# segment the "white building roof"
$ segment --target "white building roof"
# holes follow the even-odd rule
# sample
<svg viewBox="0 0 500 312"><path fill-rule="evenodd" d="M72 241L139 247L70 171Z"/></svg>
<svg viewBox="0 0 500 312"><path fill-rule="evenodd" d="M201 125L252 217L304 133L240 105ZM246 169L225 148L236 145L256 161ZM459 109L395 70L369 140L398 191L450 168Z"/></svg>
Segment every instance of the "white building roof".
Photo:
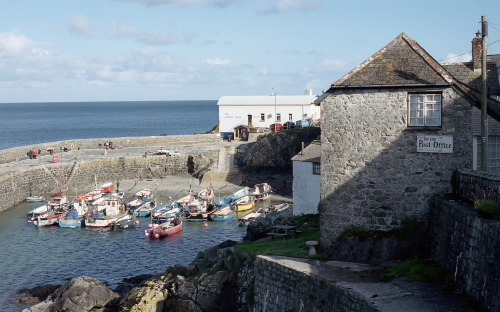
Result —
<svg viewBox="0 0 500 312"><path fill-rule="evenodd" d="M303 105L312 104L316 100L317 96L313 95L279 95L275 96L271 95L265 96L222 96L218 102L218 106L263 106L286 105Z"/></svg>

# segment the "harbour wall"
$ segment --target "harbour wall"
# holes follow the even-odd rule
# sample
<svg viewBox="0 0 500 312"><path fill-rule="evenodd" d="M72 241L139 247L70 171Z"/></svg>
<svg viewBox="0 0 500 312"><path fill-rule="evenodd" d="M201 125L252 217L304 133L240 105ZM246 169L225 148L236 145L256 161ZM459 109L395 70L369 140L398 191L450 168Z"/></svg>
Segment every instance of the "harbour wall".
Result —
<svg viewBox="0 0 500 312"><path fill-rule="evenodd" d="M170 144L178 144L182 143L189 144L196 144L203 143L220 142L220 136L213 134L196 134L192 135L177 135L155 136L131 137L103 138L65 140L52 142L29 145L0 150L0 164L26 159L28 150L41 150L43 155L47 154L50 149L58 153L62 146L66 147L70 150L87 149L94 149L103 148L105 142L112 142L115 148L138 147L163 147L168 149Z"/></svg>
<svg viewBox="0 0 500 312"><path fill-rule="evenodd" d="M219 147L195 154L184 154L177 156L167 156L163 155L142 157L138 156L111 157L94 159L81 159L70 162L47 163L28 168L21 166L16 170L0 175L0 212L10 209L24 200L29 194L46 195L68 188L70 196L76 194L77 189L81 193L92 189L96 183L134 179L139 180L143 179L162 178L168 176L189 175L201 175L208 170L213 164L217 164L219 155ZM138 144L132 146L164 146L168 149L168 144L174 142L181 142L187 145L211 140L215 137L199 136L187 136L139 138L117 138L110 139L119 148L121 143ZM96 143L103 141L101 138L91 140L77 140L70 146L67 141L44 143L43 147L57 146L62 143L68 146L91 147L95 148ZM0 151L0 157L16 155L18 148ZM141 144L131 142L142 142Z"/></svg>

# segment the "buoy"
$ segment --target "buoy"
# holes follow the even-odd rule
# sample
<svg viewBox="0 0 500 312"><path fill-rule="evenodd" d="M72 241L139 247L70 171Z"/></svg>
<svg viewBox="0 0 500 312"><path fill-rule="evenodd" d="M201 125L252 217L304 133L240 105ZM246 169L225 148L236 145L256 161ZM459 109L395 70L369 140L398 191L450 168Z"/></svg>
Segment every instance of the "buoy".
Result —
<svg viewBox="0 0 500 312"><path fill-rule="evenodd" d="M137 220L136 219L135 224L139 224L139 220Z"/></svg>
<svg viewBox="0 0 500 312"><path fill-rule="evenodd" d="M155 235L155 239L156 237L158 239L160 236L157 232Z"/></svg>
<svg viewBox="0 0 500 312"><path fill-rule="evenodd" d="M204 223L204 227L207 227L209 225L206 223Z"/></svg>
<svg viewBox="0 0 500 312"><path fill-rule="evenodd" d="M153 225L151 223L147 225L149 226L147 227L152 228Z"/></svg>

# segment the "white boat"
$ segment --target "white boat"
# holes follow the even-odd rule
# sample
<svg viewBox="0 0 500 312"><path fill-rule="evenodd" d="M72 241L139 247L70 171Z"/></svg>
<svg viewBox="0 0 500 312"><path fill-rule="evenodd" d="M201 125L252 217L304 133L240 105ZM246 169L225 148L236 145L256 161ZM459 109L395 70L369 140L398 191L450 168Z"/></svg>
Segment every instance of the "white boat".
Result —
<svg viewBox="0 0 500 312"><path fill-rule="evenodd" d="M133 194L133 198L136 199L140 199L144 201L145 201L149 200L153 198L153 192L149 189L143 189Z"/></svg>
<svg viewBox="0 0 500 312"><path fill-rule="evenodd" d="M44 197L42 196L30 196L26 198L25 201L29 203L38 202L40 202L44 201Z"/></svg>
<svg viewBox="0 0 500 312"><path fill-rule="evenodd" d="M90 227L109 227L110 224L114 222L127 213L121 199L117 197L106 196L98 201L92 203L92 209L90 215L85 218L85 226Z"/></svg>
<svg viewBox="0 0 500 312"><path fill-rule="evenodd" d="M27 212L26 214L28 222L32 222L34 220L39 216L45 213L51 209L50 205L49 205L46 203L33 209Z"/></svg>
<svg viewBox="0 0 500 312"><path fill-rule="evenodd" d="M271 195L272 190L271 186L267 183L259 183L261 184L257 184L254 186L254 190L251 194L255 196L255 200L257 201L261 201L266 199L270 197Z"/></svg>

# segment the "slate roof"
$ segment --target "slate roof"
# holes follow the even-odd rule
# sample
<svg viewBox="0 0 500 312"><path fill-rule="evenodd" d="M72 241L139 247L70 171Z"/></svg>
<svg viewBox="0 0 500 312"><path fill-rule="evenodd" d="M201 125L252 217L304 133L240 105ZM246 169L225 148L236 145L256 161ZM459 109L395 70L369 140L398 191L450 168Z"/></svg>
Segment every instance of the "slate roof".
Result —
<svg viewBox="0 0 500 312"><path fill-rule="evenodd" d="M454 86L468 98L474 106L480 107L481 95L477 79L473 77L473 71L468 63L442 65L429 55L419 44L404 33L402 33L384 47L344 76L332 84L330 89L315 101L317 105L331 93L344 88L368 88L391 87L419 87ZM500 91L497 70L492 62L487 68L491 77L489 84L490 93ZM500 103L488 97L488 114L500 122Z"/></svg>
<svg viewBox="0 0 500 312"><path fill-rule="evenodd" d="M463 63L459 63L441 64L453 77L472 88L476 90L481 90L481 77L474 74L472 62L467 62ZM496 64L492 62L487 63L487 73L488 91L490 95L500 95L500 87L498 73Z"/></svg>
<svg viewBox="0 0 500 312"><path fill-rule="evenodd" d="M321 146L320 142L316 141L313 141L304 149L304 153L301 152L293 157L291 161L312 162L316 162L320 163L321 161Z"/></svg>
<svg viewBox="0 0 500 312"><path fill-rule="evenodd" d="M384 47L343 77L332 84L332 88L337 87L397 86L402 86L443 85L450 85L453 81L452 77L422 48L412 39L404 33L402 33Z"/></svg>

